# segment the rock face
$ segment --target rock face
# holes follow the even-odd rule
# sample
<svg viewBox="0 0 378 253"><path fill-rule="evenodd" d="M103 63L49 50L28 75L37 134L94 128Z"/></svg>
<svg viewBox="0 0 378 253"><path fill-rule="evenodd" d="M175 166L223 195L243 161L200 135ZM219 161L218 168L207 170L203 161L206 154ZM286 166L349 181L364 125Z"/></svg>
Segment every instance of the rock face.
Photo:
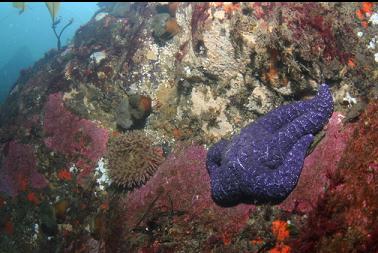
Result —
<svg viewBox="0 0 378 253"><path fill-rule="evenodd" d="M360 171L374 170L374 161L354 142L368 144L361 134L347 142L351 121L357 121L361 130L373 135L359 117L365 105L377 98L377 74L374 56L376 22L370 18L376 15L376 5L366 3L101 3L101 11L77 31L72 43L58 51L52 50L31 68L22 72L0 112L0 248L11 248L18 252L38 252L41 248L61 252L139 252L208 252L212 251L235 252L259 252L284 245L286 250L290 242L302 236L294 233L278 243L271 231L272 224L290 224L290 229L317 239L311 247L320 249L337 237L338 231L325 214L317 214L329 199L328 189L340 189L339 201L328 213L348 202L352 208L343 213L335 212L354 228L347 236L352 243L377 233L366 228L373 220L371 214L358 212L359 204L374 214L373 182L357 189L357 172L344 161L345 170L337 169L336 160L356 162ZM233 209L221 209L213 204L210 198L208 177L204 167L205 147L229 136L275 107L314 96L318 83L328 83L334 97L335 111L345 115L344 124L331 122L324 138L305 162L303 178L289 200L279 207L264 207L238 206ZM143 186L132 191L120 193L114 190L107 174L108 161L105 155L111 138L136 129L150 135L152 144L168 158ZM364 191L371 193L365 203L351 200L342 195L355 193L362 200ZM317 223L324 231L313 237L303 228L315 228ZM354 152L369 161L369 165L355 158ZM361 247L370 247L375 243L366 239ZM305 187L310 177L316 177L310 187ZM375 178L366 172L367 183ZM181 150L177 145L178 141L185 143ZM323 237L334 232L334 238ZM325 228L318 224L324 220Z"/></svg>

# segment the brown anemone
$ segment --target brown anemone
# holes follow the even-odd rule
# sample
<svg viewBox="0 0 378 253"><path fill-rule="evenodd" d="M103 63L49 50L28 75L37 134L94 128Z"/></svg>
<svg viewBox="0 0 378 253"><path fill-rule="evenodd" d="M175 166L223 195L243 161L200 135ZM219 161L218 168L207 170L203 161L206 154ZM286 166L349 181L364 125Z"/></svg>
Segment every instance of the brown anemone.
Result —
<svg viewBox="0 0 378 253"><path fill-rule="evenodd" d="M149 137L147 137L143 131L135 130L137 131L131 131L126 134L122 134L115 136L109 143L107 158L108 158L108 174L114 186L119 189L126 190L131 190L141 186L147 182L147 181L155 172L164 159L160 148L155 147Z"/></svg>

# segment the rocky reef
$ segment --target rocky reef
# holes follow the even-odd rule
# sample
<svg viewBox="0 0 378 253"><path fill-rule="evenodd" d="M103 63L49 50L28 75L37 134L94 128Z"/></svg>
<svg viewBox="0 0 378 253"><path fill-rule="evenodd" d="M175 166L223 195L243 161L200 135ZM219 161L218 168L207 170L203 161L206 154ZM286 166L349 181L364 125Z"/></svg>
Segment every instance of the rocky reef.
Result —
<svg viewBox="0 0 378 253"><path fill-rule="evenodd" d="M377 101L378 96L377 47L377 6L372 3L220 3L100 3L100 9L89 22L77 31L71 43L59 50L51 50L31 68L22 71L0 112L0 249L14 249L8 252L316 252L377 252L378 197L377 192ZM228 138L278 106L314 97L320 83L327 83L333 96L335 111L325 129L315 136L296 188L281 205L239 205L229 208L220 208L211 200L210 179L205 166L208 147L223 138Z"/></svg>

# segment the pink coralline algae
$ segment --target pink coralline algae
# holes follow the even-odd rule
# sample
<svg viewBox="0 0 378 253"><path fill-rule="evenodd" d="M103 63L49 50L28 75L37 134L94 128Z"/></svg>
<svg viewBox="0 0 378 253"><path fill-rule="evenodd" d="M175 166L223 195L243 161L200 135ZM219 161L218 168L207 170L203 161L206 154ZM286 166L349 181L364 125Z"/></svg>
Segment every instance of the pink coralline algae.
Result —
<svg viewBox="0 0 378 253"><path fill-rule="evenodd" d="M298 238L293 245L294 252L378 252L377 235L378 237L378 165L378 131L378 105L377 101L371 101L363 113L360 117L351 136L340 160L336 173L337 176L331 178L331 187L325 194L324 198L320 201L317 208L309 214L307 225L302 227Z"/></svg>
<svg viewBox="0 0 378 253"><path fill-rule="evenodd" d="M253 206L241 205L231 208L222 208L216 205L211 198L210 193L210 181L205 164L207 151L203 147L194 145L188 147L180 148L168 157L155 174L145 185L131 193L125 202L127 211L125 224L131 229L147 223L150 218L155 217L164 211L173 212L182 212L185 214L175 217L175 223L182 223L206 221L209 227L219 232L223 233L232 234L239 231L246 223L249 217L249 212L255 208ZM144 214L148 214L142 220L141 216Z"/></svg>
<svg viewBox="0 0 378 253"><path fill-rule="evenodd" d="M0 191L12 197L17 196L20 192L25 190L29 187L36 189L40 189L47 186L47 182L43 175L38 172L36 168L36 160L33 149L32 145L23 144L16 141L9 141L5 146L3 150L4 155L3 160L1 164L0 175Z"/></svg>
<svg viewBox="0 0 378 253"><path fill-rule="evenodd" d="M64 107L62 93L49 94L48 100L44 107L44 131L45 137L44 142L46 146L59 153L66 155L68 159L75 164L81 171L79 175L79 180L88 175L91 171L97 162L105 152L109 135L107 130L98 126L93 122L89 120L80 118L69 111Z"/></svg>
<svg viewBox="0 0 378 253"><path fill-rule="evenodd" d="M307 213L312 210L316 206L318 199L324 195L324 191L330 186L330 177L335 173L338 163L350 137L354 129L354 125L343 126L342 119L343 117L339 112L334 112L326 127L326 135L317 146L313 152L305 159L303 170L296 188L289 196L279 207L284 210L289 211L293 211L303 213Z"/></svg>

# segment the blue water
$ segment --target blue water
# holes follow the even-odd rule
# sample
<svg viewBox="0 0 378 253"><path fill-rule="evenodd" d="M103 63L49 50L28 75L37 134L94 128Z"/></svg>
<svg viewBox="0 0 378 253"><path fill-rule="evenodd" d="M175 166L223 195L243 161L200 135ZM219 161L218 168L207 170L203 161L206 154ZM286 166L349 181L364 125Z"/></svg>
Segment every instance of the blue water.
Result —
<svg viewBox="0 0 378 253"><path fill-rule="evenodd" d="M20 14L20 11L12 6L12 2L0 3L0 30L1 34L0 41L0 104L4 101L9 92L9 90L17 79L21 69L31 66L34 62L43 57L44 53L57 46L57 41L51 28L52 21L49 13L44 3L28 3L24 12ZM93 2L83 3L76 3L62 2L60 8L58 15L61 19L61 23L57 27L58 32L72 17L74 20L73 24L66 29L62 35L61 41L63 46L67 44L73 36L76 30L82 25L89 21L92 16L98 8L97 3Z"/></svg>

